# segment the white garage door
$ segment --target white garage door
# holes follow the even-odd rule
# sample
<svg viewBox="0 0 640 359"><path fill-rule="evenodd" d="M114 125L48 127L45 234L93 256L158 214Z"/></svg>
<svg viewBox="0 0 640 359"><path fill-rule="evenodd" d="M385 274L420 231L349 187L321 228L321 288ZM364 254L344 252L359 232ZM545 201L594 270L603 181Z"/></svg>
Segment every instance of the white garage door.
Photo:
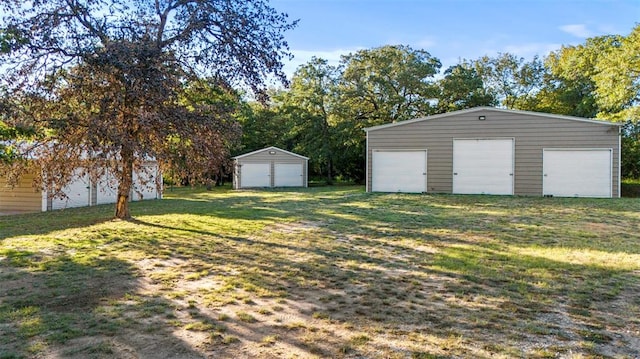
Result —
<svg viewBox="0 0 640 359"><path fill-rule="evenodd" d="M513 139L459 139L453 141L453 193L462 194L484 194L507 195L513 194L514 149Z"/></svg>
<svg viewBox="0 0 640 359"><path fill-rule="evenodd" d="M275 175L274 182L275 187L303 187L303 168L302 164L296 163L297 164L285 163L276 163L274 166Z"/></svg>
<svg viewBox="0 0 640 359"><path fill-rule="evenodd" d="M131 198L132 201L137 201L147 199L158 199L158 193L157 184L156 182L158 173L158 169L156 165L146 165L139 171L135 171L133 174L133 182Z"/></svg>
<svg viewBox="0 0 640 359"><path fill-rule="evenodd" d="M564 197L612 197L612 149L586 149L582 150L546 149L543 152L543 194Z"/></svg>
<svg viewBox="0 0 640 359"><path fill-rule="evenodd" d="M240 169L241 182L240 185L242 188L255 187L271 187L270 178L270 163L243 163Z"/></svg>
<svg viewBox="0 0 640 359"><path fill-rule="evenodd" d="M117 199L117 190L118 182L115 178L111 173L105 173L99 180L96 187L97 190L96 195L96 204L100 204L115 203Z"/></svg>
<svg viewBox="0 0 640 359"><path fill-rule="evenodd" d="M372 159L372 191L377 192L408 192L419 193L427 191L426 181L427 155L426 150L416 150L414 151L374 151Z"/></svg>
<svg viewBox="0 0 640 359"><path fill-rule="evenodd" d="M62 209L67 208L89 206L90 202L90 189L88 176L83 176L78 178L77 178L66 186L63 190L67 197L65 198L54 198L52 201L52 209Z"/></svg>

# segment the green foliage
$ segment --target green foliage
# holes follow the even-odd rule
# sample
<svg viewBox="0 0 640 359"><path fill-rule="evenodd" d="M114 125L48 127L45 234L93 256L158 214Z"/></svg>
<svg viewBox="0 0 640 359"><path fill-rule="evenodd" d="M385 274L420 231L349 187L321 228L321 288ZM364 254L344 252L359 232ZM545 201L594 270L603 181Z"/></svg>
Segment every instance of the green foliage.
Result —
<svg viewBox="0 0 640 359"><path fill-rule="evenodd" d="M387 123L391 123L428 115L437 112L432 105L432 100L437 97L439 91L434 79L441 66L440 61L423 50L417 50L407 46L384 46L368 50L361 50L343 57L342 62L344 69L338 88L340 101L335 111L339 119L336 136L338 145L342 150L337 161L338 170L346 177L361 181L364 177L365 139L364 128Z"/></svg>
<svg viewBox="0 0 640 359"><path fill-rule="evenodd" d="M21 107L17 100L21 96L17 95L10 96L7 92L3 91L0 97L0 165L5 164L11 164L16 160L21 158L21 152L20 147L26 141L33 140L36 136L36 131L34 127L22 119L13 122L13 118L22 114Z"/></svg>
<svg viewBox="0 0 640 359"><path fill-rule="evenodd" d="M596 94L597 102L601 110L601 117L619 121L633 120L637 121L640 117L640 55L640 23L632 31L627 37L622 37L619 42L610 48L596 65L596 72L593 77L596 87Z"/></svg>
<svg viewBox="0 0 640 359"><path fill-rule="evenodd" d="M619 36L604 36L587 39L584 44L573 46L563 46L560 50L550 53L545 62L548 72L545 77L543 89L537 94L534 105L529 109L537 111L591 118L595 118L599 111L599 107L596 101L596 85L594 77L598 72L598 67L601 60L619 41Z"/></svg>
<svg viewBox="0 0 640 359"><path fill-rule="evenodd" d="M518 100L516 106L522 109L590 118L596 117L611 121L625 123L622 132L622 160L621 169L623 178L640 178L640 137L638 133L638 121L640 117L640 60L637 55L640 51L640 24L628 36L612 35L589 38L582 44L574 46L564 46L559 50L550 54L546 59L545 64L548 70L544 75L543 85L540 91L526 101Z"/></svg>
<svg viewBox="0 0 640 359"><path fill-rule="evenodd" d="M4 121L0 121L0 163L10 163L19 158L19 152L17 149L17 142L33 134L33 130L19 127L8 126Z"/></svg>
<svg viewBox="0 0 640 359"><path fill-rule="evenodd" d="M294 141L290 139L291 127L286 118L280 115L276 106L268 106L256 102L243 104L237 118L242 128L242 135L240 144L233 148L232 154L237 155L271 146L275 146L288 150L293 150ZM272 98L278 96L271 94Z"/></svg>
<svg viewBox="0 0 640 359"><path fill-rule="evenodd" d="M280 103L279 112L291 125L290 138L295 141L294 150L311 157L311 164L312 174L324 175L328 183L333 182L335 157L338 150L335 142L337 115L335 109L338 99L337 84L340 74L337 68L328 64L326 60L313 57L307 64L300 66L296 71L291 82L290 91L281 93L278 99Z"/></svg>
<svg viewBox="0 0 640 359"><path fill-rule="evenodd" d="M332 66L324 59L314 58L299 67L293 76L289 90L275 93L270 107L249 106L243 113L240 121L243 127L243 151L253 150L272 145L297 152L310 157L310 175L324 177L327 183L332 183L335 178L360 181L364 180L364 157L365 137L364 128L380 124L394 122L435 113L436 109L432 105L432 99L436 98L439 90L433 78L440 67L440 62L424 50L416 50L406 46L385 46L379 48L364 50L344 56L339 66Z"/></svg>
<svg viewBox="0 0 640 359"><path fill-rule="evenodd" d="M640 289L640 246L637 233L640 205L638 199L605 199L364 193L364 188L351 186L263 191L206 190L182 188L169 192L164 200L133 203L137 221L110 220L108 207L100 206L15 216L0 217L0 323L0 353L17 357L45 357L53 352L65 357L113 357L120 353L122 343L142 358L162 352L179 358L185 355L223 357L230 352L256 348L263 357L282 357L282 343L294 343L292 355L307 356L311 347L323 357L366 356L381 357L533 357L530 343L545 343L544 350L562 353L579 353L585 340L594 341L593 356L635 356L635 347L627 345L637 338L629 329L639 324L640 304L637 294ZM168 287L154 279L167 273L177 273ZM194 330L187 343L176 336L176 330ZM151 331L155 346L148 345ZM262 295L266 292L277 293L277 297Z"/></svg>
<svg viewBox="0 0 640 359"><path fill-rule="evenodd" d="M622 152L621 169L623 178L640 179L640 121L634 121L628 120L622 128Z"/></svg>
<svg viewBox="0 0 640 359"><path fill-rule="evenodd" d="M29 40L25 33L14 27L8 27L10 28L0 29L0 53L4 54L8 54L14 51L18 50L29 43Z"/></svg>
<svg viewBox="0 0 640 359"><path fill-rule="evenodd" d="M519 108L518 103L525 102L534 97L541 87L543 77L545 69L544 64L537 56L530 62L525 61L525 59L509 53L501 53L494 57L485 56L473 62L473 66L479 75L483 80L487 90L496 97L502 106L510 109Z"/></svg>
<svg viewBox="0 0 640 359"><path fill-rule="evenodd" d="M237 108L238 97L228 84L240 81L261 100L265 100L265 78L270 74L286 83L281 59L290 55L282 33L295 27L296 22L289 22L286 15L275 11L266 0L210 1L191 1L115 0L107 2L88 0L52 0L48 1L11 1L3 3L3 16L0 22L0 63L6 70L1 79L5 97L23 96L22 108L27 116L0 109L11 128L27 117L46 137L40 139L38 155L34 157L41 170L38 180L48 192L56 194L76 176L79 167L94 180L110 174L117 184L116 218L129 218L129 195L132 190L134 169L142 169L144 159L155 158L163 167L184 178L206 182L228 162L228 150L238 131L231 116ZM216 80L207 84L203 81L190 82L206 74ZM3 157L12 156L6 148L0 149Z"/></svg>
<svg viewBox="0 0 640 359"><path fill-rule="evenodd" d="M341 103L343 113L355 119L355 126L359 129L366 127L405 120L430 114L434 112L430 101L438 96L438 89L433 79L441 67L440 61L424 50L417 50L407 46L393 46L389 45L368 50L361 50L355 53L344 56L342 62L345 69L340 83Z"/></svg>
<svg viewBox="0 0 640 359"><path fill-rule="evenodd" d="M437 107L438 112L442 113L481 106L493 106L497 104L496 98L484 85L483 79L479 76L476 70L468 63L462 63L448 68L444 73L445 77L439 81L440 91Z"/></svg>

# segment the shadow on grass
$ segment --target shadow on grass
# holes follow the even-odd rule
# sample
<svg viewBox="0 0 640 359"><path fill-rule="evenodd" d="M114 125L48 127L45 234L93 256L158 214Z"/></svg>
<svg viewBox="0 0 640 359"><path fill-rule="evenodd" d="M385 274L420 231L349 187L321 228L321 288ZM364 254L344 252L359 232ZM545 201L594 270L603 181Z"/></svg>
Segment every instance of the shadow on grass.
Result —
<svg viewBox="0 0 640 359"><path fill-rule="evenodd" d="M154 307L170 305L152 298L145 301L122 301L138 291L140 283L135 268L129 263L113 258L85 258L81 256L61 255L24 261L24 253L5 253L5 257L0 259L0 320L0 358L21 358L42 356L79 358L92 357L126 357L132 354L130 348L137 346L146 339L146 345L151 345L158 340L173 341L173 351L166 353L166 357L201 357L196 352L172 336L164 322L158 327L150 320L146 321L145 311L153 313ZM133 311L138 315L130 317L125 314ZM154 332L155 336L148 334Z"/></svg>
<svg viewBox="0 0 640 359"><path fill-rule="evenodd" d="M20 214L14 215L0 216L0 242L4 239L17 236L38 235L50 233L55 231L64 230L75 228L82 228L107 221L113 219L113 205L101 205L92 207L74 208L38 213Z"/></svg>
<svg viewBox="0 0 640 359"><path fill-rule="evenodd" d="M510 245L538 245L545 236L556 236L556 245L610 252L621 250L592 238L563 239L575 233L562 229L562 224L591 212L584 212L585 204L602 202L472 196L381 195L316 189L289 196L284 192L268 191L264 194L247 192L221 197L198 192L186 198L131 204L134 216L131 239L111 240L109 250L143 252L146 259L162 261L165 277L149 277L164 287L152 295L142 294L139 274L132 263L106 257L84 260L61 253L57 259L37 258L43 254L19 250L5 251L8 279L25 287L10 289L2 303L0 316L18 336L23 323L45 323L46 332L30 329L15 342L2 343L26 354L40 343L74 343L73 355L80 357L99 351L117 356L123 348L134 348L144 354L154 340L169 342L174 356L189 357L207 356L226 357L240 353L242 345L272 346L265 338L271 336L304 354L325 357L376 357L375 353L404 353L413 357L490 357L492 352L514 357L530 356L522 347L531 343L552 343L561 354L638 356L639 351L624 333L625 328L638 328L639 322L624 316L639 314L640 303L625 298L639 289L637 273L592 265L582 265L510 252ZM267 324L243 298L267 302L278 301L309 321L299 326ZM203 322L197 333L209 336L202 348L189 348L174 332L174 326ZM233 317L221 322L215 313L231 306L245 307L256 320ZM202 274L218 283L200 285L193 279L194 292L179 295L177 283ZM263 224L245 231L216 226L224 219ZM56 342L56 324L67 320L72 328L63 331L68 337ZM99 342L77 346L82 337L79 332L97 337ZM594 218L606 218L593 206ZM521 232L523 225L534 226L531 232ZM638 245L629 247L628 253L638 253ZM25 284L35 283L33 294ZM126 284L113 288L114 281ZM394 347L393 340L405 342ZM391 340L376 339L378 334ZM71 309L78 302L80 310Z"/></svg>
<svg viewBox="0 0 640 359"><path fill-rule="evenodd" d="M309 316L315 315L341 325L360 327L382 327L401 334L437 338L444 342L462 336L469 347L486 342L488 352L514 351L520 355L518 344L537 340L575 343L561 348L567 352L581 350L580 343L597 339L598 345L623 346L629 342L615 340L629 322L613 305L623 292L638 287L638 277L629 271L608 269L598 265L569 264L563 261L510 253L499 238L484 244L462 238L420 234L419 229L430 223L443 221L437 218L446 214L437 210L394 218L367 210L350 209L339 212L351 214L351 220L314 210L310 212L314 221L325 224L313 229L320 239L290 235L291 240L273 241L259 235L230 237L220 232L172 226L138 220L136 224L172 231L185 231L217 240L208 251L204 242L174 243L184 258L197 258L213 268L231 266L241 271L230 282L235 288L253 292L281 293L292 302L305 303L312 307L299 307L300 313ZM298 335L285 328L266 327L258 323L248 324L236 320L245 330L230 333L255 344L269 334L277 333L279 340L313 354L335 356L341 351L364 355L379 344L367 342L365 350L347 340L325 340L310 344L300 340ZM412 239L410 245L393 230L395 222L404 224L403 235ZM263 219L297 218L297 213L275 216L268 210ZM361 231L372 221L385 224L379 230ZM427 244L439 249L430 253L416 250L416 246ZM446 220L462 220L470 215L462 214ZM452 355L464 355L468 352L451 350ZM469 228L488 230L477 226L471 221ZM635 349L628 349L621 354L636 353ZM358 217L359 211L367 211L367 216ZM430 354L416 350L415 355ZM144 251L155 251L144 247L137 247ZM200 312L209 321L216 320Z"/></svg>

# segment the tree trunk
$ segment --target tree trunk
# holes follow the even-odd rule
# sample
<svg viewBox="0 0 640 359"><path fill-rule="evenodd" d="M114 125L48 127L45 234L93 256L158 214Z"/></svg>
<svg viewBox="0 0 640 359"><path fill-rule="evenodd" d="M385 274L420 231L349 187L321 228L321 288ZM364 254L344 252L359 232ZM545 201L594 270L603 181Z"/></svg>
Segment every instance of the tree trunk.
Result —
<svg viewBox="0 0 640 359"><path fill-rule="evenodd" d="M133 154L129 151L123 149L121 154L122 168L118 188L118 192L115 210L115 217L121 219L130 219L131 217L129 206L129 202L132 184L133 168Z"/></svg>

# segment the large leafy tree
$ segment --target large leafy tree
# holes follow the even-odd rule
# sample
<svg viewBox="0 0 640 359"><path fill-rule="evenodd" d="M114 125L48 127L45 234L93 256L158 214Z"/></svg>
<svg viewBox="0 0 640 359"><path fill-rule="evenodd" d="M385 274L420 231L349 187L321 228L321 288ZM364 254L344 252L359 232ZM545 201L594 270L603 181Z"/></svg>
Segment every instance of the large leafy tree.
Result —
<svg viewBox="0 0 640 359"><path fill-rule="evenodd" d="M509 109L520 108L519 104L527 101L534 96L542 86L545 68L543 61L536 57L529 62L522 58L509 53L502 53L494 57L485 56L473 62L474 68L483 80L484 84L491 93L497 98L501 105Z"/></svg>
<svg viewBox="0 0 640 359"><path fill-rule="evenodd" d="M640 116L640 62L637 55L640 51L640 26L636 26L629 36L611 35L589 38L582 44L564 47L548 55L545 62L547 68L542 89L526 102L518 101L520 108L526 103L525 109L591 118L599 118L616 122L624 122L622 133L622 177L639 177L640 155L638 140L638 120Z"/></svg>
<svg viewBox="0 0 640 359"><path fill-rule="evenodd" d="M602 56L596 67L596 71L594 77L596 102L599 107L598 117L625 123L622 133L622 173L624 177L640 179L640 25L637 25L628 36L623 37Z"/></svg>
<svg viewBox="0 0 640 359"><path fill-rule="evenodd" d="M622 144L621 144L623 152L621 162L621 169L623 177L627 178L640 179L640 121L637 119L633 120L627 120L622 128Z"/></svg>
<svg viewBox="0 0 640 359"><path fill-rule="evenodd" d="M583 117L595 118L599 111L599 107L596 101L596 85L595 80L598 64L605 55L619 44L620 37L612 35L590 38L583 44L572 46L564 46L560 49L549 54L545 60L546 71L542 89L536 95L534 100L530 101L530 106L524 109Z"/></svg>
<svg viewBox="0 0 640 359"><path fill-rule="evenodd" d="M334 141L335 133L335 114L334 110L337 100L337 84L341 74L337 67L329 65L326 60L318 58L312 58L309 62L300 66L296 71L292 79L290 90L281 95L280 113L285 117L290 118L289 122L291 126L290 132L296 139L296 151L310 155L315 172L324 174L328 183L332 182L334 175L334 160L336 149Z"/></svg>
<svg viewBox="0 0 640 359"><path fill-rule="evenodd" d="M296 25L269 6L266 0L115 0L111 1L89 0L3 1L4 16L0 28L3 55L0 60L4 67L10 69L2 79L10 95L23 98L23 109L30 113L39 132L39 141L24 148L37 153L33 156L43 170L42 186L55 193L81 169L96 179L108 171L117 178L118 194L115 215L119 218L130 218L128 203L134 169L143 169L142 161L154 157L165 167L188 163L193 177L222 161L226 154L229 140L235 132L229 121L227 108L195 101L190 106L184 103L184 83L205 75L223 84L243 83L262 100L265 94L264 79L269 73L286 82L281 63L283 56L290 56L282 33Z"/></svg>
<svg viewBox="0 0 640 359"><path fill-rule="evenodd" d="M619 43L609 49L596 65L596 72L593 77L596 87L596 99L601 111L600 116L619 121L625 121L629 120L636 121L640 118L640 25L637 25L628 36L621 38Z"/></svg>
<svg viewBox="0 0 640 359"><path fill-rule="evenodd" d="M407 46L387 46L366 50L361 50L343 57L342 62L344 69L340 85L341 101L356 117L359 122L367 126L400 121L430 114L434 112L432 102L438 95L438 88L433 78L438 72L441 66L440 61L424 50L417 50Z"/></svg>
<svg viewBox="0 0 640 359"><path fill-rule="evenodd" d="M437 110L441 113L481 106L493 106L497 104L495 96L486 89L482 79L471 65L467 63L462 63L449 67L444 73L444 77L438 82L440 89L440 93L438 97Z"/></svg>
<svg viewBox="0 0 640 359"><path fill-rule="evenodd" d="M270 146L274 146L289 150L293 150L296 141L292 132L289 120L286 116L282 116L277 98L281 96L281 91L270 94L271 101L267 104L256 102L244 103L238 116L238 120L242 128L242 140L233 150L233 154L240 154L261 149Z"/></svg>
<svg viewBox="0 0 640 359"><path fill-rule="evenodd" d="M355 52L342 58L343 72L338 85L339 101L335 108L337 119L335 140L338 146L342 148L337 159L345 177L360 180L364 180L365 135L362 129L371 126L395 122L428 115L436 112L433 103L439 91L434 78L441 66L440 61L424 50L419 50L406 46L387 46Z"/></svg>

